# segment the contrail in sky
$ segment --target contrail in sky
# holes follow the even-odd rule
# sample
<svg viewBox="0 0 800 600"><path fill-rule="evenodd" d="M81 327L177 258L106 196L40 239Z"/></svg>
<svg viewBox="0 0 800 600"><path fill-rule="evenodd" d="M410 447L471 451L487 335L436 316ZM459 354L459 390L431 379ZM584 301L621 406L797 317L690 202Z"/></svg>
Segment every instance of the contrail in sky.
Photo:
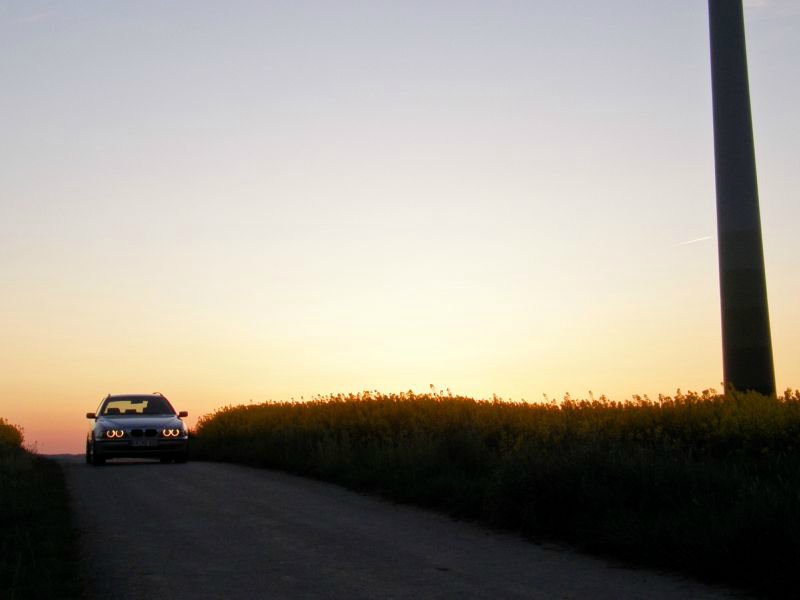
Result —
<svg viewBox="0 0 800 600"><path fill-rule="evenodd" d="M693 239L676 244L676 246L682 246L695 243L712 239L712 236L706 236L694 239Z"/></svg>

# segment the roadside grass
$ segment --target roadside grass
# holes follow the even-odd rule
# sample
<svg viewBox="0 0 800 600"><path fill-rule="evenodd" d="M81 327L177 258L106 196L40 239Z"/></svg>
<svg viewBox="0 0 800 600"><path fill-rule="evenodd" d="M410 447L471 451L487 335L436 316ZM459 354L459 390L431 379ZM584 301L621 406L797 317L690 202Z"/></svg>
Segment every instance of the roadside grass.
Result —
<svg viewBox="0 0 800 600"><path fill-rule="evenodd" d="M649 566L680 571L707 581L738 586L766 596L782 597L800 587L800 400L800 391L787 391L780 399L734 392L721 395L709 390L653 400L643 397L615 403L603 397L536 404L479 400L447 394L382 394L375 392L329 396L302 403L287 402L225 407L201 418L194 433L192 449L195 458L246 463L315 477L520 532L537 539L562 540L583 549Z"/></svg>
<svg viewBox="0 0 800 600"><path fill-rule="evenodd" d="M79 575L77 547L63 474L58 464L28 451L22 447L22 431L0 417L0 598L7 600L34 599L70 599L83 597L83 590Z"/></svg>

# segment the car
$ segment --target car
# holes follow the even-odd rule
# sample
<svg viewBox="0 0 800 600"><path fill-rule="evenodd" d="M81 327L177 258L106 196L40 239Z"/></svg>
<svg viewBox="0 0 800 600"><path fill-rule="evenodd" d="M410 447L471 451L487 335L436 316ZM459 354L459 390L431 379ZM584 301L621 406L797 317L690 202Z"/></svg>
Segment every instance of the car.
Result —
<svg viewBox="0 0 800 600"><path fill-rule="evenodd" d="M140 458L156 458L164 462L176 461L184 464L188 459L188 432L181 418L188 417L188 411L177 412L162 393L144 394L109 395L104 398L96 412L87 413L86 417L95 421L87 436L86 445L86 462L92 465L103 465L107 459L127 457Z"/></svg>

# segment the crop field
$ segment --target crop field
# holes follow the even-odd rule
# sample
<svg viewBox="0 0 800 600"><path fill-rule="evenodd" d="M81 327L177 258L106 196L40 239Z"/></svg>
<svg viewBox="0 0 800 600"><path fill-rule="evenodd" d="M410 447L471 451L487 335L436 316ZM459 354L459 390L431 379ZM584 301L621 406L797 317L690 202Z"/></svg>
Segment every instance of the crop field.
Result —
<svg viewBox="0 0 800 600"><path fill-rule="evenodd" d="M423 505L544 540L560 540L584 549L638 564L662 567L776 596L800 584L800 392L788 390L779 398L733 392L722 394L708 391L613 402L604 397L575 400L571 398L537 404L473 399L449 394L384 394L376 392L322 397L304 403L284 402L225 407L200 419L192 440L194 457L264 466L332 481L399 501Z"/></svg>
<svg viewBox="0 0 800 600"><path fill-rule="evenodd" d="M0 417L0 598L11 600L33 598L81 598L82 588L79 575L76 539L72 528L66 490L61 470L55 462L36 455L22 448L23 436L21 430Z"/></svg>

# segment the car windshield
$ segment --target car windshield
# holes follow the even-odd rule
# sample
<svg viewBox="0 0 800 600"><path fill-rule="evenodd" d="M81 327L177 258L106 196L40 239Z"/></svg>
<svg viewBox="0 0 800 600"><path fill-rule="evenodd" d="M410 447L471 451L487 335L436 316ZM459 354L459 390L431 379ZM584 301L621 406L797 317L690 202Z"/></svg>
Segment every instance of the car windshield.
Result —
<svg viewBox="0 0 800 600"><path fill-rule="evenodd" d="M148 397L133 397L117 397L107 399L101 410L101 415L106 416L124 416L176 414L171 406L164 398L156 396Z"/></svg>

